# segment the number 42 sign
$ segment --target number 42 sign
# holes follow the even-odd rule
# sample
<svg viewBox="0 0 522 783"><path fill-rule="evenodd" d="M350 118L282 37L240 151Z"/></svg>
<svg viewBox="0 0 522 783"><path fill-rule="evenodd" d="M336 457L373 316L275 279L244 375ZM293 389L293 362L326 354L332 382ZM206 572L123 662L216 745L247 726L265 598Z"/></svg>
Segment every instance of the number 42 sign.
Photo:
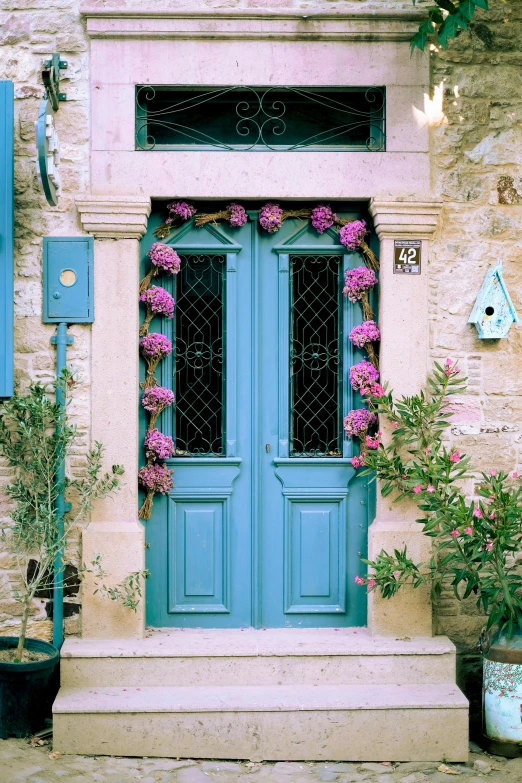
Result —
<svg viewBox="0 0 522 783"><path fill-rule="evenodd" d="M421 266L421 240L395 240L394 245L394 274L420 274Z"/></svg>

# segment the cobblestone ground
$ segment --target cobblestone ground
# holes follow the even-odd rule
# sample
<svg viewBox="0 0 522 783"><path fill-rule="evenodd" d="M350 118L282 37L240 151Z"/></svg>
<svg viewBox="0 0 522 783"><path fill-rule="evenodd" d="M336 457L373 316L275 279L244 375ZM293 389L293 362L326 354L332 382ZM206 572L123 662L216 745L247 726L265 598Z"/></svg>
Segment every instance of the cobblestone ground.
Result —
<svg viewBox="0 0 522 783"><path fill-rule="evenodd" d="M447 764L443 762L411 762L398 764L382 763L291 762L263 763L197 760L177 761L173 759L64 756L52 752L51 745L35 746L24 740L0 740L0 783L83 783L87 781L101 783L334 783L424 783L452 783L459 775L463 783L522 783L522 758L510 760L489 756L481 752L477 746L471 745L467 764Z"/></svg>

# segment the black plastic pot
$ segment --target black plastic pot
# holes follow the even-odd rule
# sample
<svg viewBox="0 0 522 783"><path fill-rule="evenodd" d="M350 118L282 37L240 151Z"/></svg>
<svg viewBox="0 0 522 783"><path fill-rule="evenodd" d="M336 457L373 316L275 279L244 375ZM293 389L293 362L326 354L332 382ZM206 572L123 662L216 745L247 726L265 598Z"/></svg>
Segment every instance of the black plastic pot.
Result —
<svg viewBox="0 0 522 783"><path fill-rule="evenodd" d="M34 639L27 639L25 647L29 651L46 653L49 657L40 661L17 663L0 661L0 738L5 739L10 736L25 737L36 732L44 727L46 719L51 717L51 708L57 689L56 679L53 675L59 661L59 650L50 643ZM0 650L16 648L18 641L18 637L0 637Z"/></svg>

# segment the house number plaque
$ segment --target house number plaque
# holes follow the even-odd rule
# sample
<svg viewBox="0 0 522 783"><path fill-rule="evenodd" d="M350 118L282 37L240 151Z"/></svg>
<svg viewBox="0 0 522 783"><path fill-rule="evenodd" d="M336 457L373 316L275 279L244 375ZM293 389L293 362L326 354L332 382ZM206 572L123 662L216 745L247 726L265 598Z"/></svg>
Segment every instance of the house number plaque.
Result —
<svg viewBox="0 0 522 783"><path fill-rule="evenodd" d="M394 274L420 274L421 266L421 240L395 240L394 245Z"/></svg>

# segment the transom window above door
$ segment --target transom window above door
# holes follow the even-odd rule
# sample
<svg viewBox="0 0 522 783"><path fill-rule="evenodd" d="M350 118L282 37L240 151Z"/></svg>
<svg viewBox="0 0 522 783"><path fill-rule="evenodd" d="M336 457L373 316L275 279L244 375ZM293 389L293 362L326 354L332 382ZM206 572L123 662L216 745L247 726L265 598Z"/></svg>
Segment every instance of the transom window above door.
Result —
<svg viewBox="0 0 522 783"><path fill-rule="evenodd" d="M384 87L259 87L235 86L208 88L138 85L136 89L136 150L298 151L385 151L385 130L386 96Z"/></svg>

